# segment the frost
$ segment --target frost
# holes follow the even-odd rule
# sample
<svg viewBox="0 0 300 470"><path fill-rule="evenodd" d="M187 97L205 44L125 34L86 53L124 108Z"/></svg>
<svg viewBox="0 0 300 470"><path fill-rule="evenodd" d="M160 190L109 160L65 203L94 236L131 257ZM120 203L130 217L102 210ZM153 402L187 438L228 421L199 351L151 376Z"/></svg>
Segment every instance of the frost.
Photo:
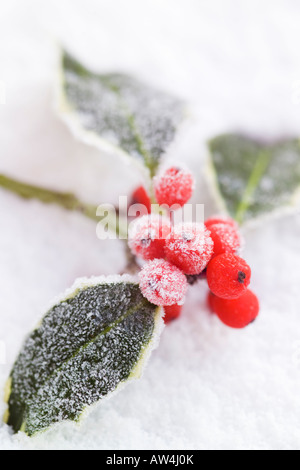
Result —
<svg viewBox="0 0 300 470"><path fill-rule="evenodd" d="M147 263L143 268L139 274L140 282L140 287L143 294L149 301L156 305L170 306L175 304L182 303L184 300L187 288L187 281L185 276L177 267L162 259L155 259Z"/></svg>
<svg viewBox="0 0 300 470"><path fill-rule="evenodd" d="M156 199L158 203L162 205L167 204L169 207L177 205L181 207L185 205L191 197L195 188L195 181L192 173L188 170L178 167L170 167L162 172L154 178L153 182Z"/></svg>
<svg viewBox="0 0 300 470"><path fill-rule="evenodd" d="M132 252L136 255L146 260L157 258L164 258L164 253L165 240L171 230L171 224L167 217L164 217L157 214L152 214L139 217L130 223L128 234L128 244Z"/></svg>
<svg viewBox="0 0 300 470"><path fill-rule="evenodd" d="M242 243L241 237L238 230L235 226L227 224L221 223L217 223L209 226L210 235L214 243L214 255L229 253L236 254L241 247Z"/></svg>
<svg viewBox="0 0 300 470"><path fill-rule="evenodd" d="M186 274L200 274L206 267L211 258L213 251L213 242L210 237L210 233L203 224L191 223L183 223L175 226L172 232L167 239L166 244L165 251L168 261L175 264L179 268Z"/></svg>
<svg viewBox="0 0 300 470"><path fill-rule="evenodd" d="M157 322L160 317L155 306L151 305L142 295L138 285L128 276L111 276L107 278L81 279L48 311L41 324L28 338L24 345L11 373L12 385L9 401L9 417L8 422L16 431L22 427L30 435L55 423L65 419L78 420L85 407L91 405L106 396L129 378L147 351L149 346L153 347L153 339L157 333Z"/></svg>
<svg viewBox="0 0 300 470"><path fill-rule="evenodd" d="M166 93L153 89L133 78L122 74L113 74L99 75L86 69L68 54L64 51L62 62L64 87L62 100L66 101L59 111L65 116L71 118L70 107L76 114L76 118L82 129L108 142L112 145L121 149L135 159L140 160L153 172L160 162L160 158L174 138L176 131L184 116L184 107L183 102Z"/></svg>
<svg viewBox="0 0 300 470"><path fill-rule="evenodd" d="M259 217L281 211L295 205L296 199L299 193L300 181L300 147L298 139L283 140L272 144L258 141L244 136L231 134L217 137L209 142L214 177L214 181L217 185L218 198L221 206L226 208L228 213L240 222L246 222Z"/></svg>

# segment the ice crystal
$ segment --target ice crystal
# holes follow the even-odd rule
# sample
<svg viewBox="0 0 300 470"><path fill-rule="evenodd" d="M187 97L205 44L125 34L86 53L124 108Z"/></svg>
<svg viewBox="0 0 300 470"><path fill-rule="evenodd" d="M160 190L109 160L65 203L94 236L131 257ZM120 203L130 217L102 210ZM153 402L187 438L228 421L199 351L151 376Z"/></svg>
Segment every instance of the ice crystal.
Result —
<svg viewBox="0 0 300 470"><path fill-rule="evenodd" d="M177 267L166 261L161 259L155 259L147 263L139 274L140 282L140 287L143 294L149 301L156 305L166 306L170 306L178 303L182 304L183 303L187 288L187 281L185 275Z"/></svg>
<svg viewBox="0 0 300 470"><path fill-rule="evenodd" d="M246 222L264 215L269 215L273 212L278 212L285 208L292 207L298 198L300 182L300 148L298 139L288 139L273 143L262 142L245 136L232 134L217 137L210 141L209 144L214 172L214 179L218 186L218 192L223 199L222 204L226 206L228 213L240 222Z"/></svg>
<svg viewBox="0 0 300 470"><path fill-rule="evenodd" d="M87 131L91 131L103 139L120 148L135 158L142 159L147 166L152 169L156 168L162 155L174 138L177 128L184 116L184 107L183 102L164 92L156 90L131 77L120 74L112 74L100 75L87 70L65 51L63 58L64 90L68 102L77 114L82 127Z"/></svg>
<svg viewBox="0 0 300 470"><path fill-rule="evenodd" d="M56 422L67 419L77 420L85 407L94 403L106 396L128 378L151 342L156 326L155 312L156 308L143 297L137 284L123 281L119 276L115 282L92 282L90 286L86 282L82 288L77 287L48 311L41 324L27 339L13 368L11 375L12 384L9 402L9 418L8 423L12 425L15 431L22 428L30 435Z"/></svg>

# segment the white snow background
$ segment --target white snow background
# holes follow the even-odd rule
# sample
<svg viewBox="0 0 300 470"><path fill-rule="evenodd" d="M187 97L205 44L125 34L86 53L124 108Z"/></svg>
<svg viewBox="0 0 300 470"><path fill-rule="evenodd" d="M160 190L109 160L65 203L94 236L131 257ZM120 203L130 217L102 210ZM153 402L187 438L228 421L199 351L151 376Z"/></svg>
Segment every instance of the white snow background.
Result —
<svg viewBox="0 0 300 470"><path fill-rule="evenodd" d="M62 42L77 57L96 70L125 72L186 99L190 105L192 117L168 153L168 158L183 161L194 171L197 178L197 191L192 201L205 203L207 216L215 211L204 180L205 142L209 137L228 131L241 130L265 137L277 137L300 134L300 2L295 0L63 0L0 0L0 81L6 85L6 104L0 104L0 171L33 183L75 192L85 200L93 202L117 202L118 194L128 194L139 182L140 176L136 168L75 141L67 128L56 116L53 105L53 86L55 75L55 41ZM94 410L79 427L67 423L31 439L21 433L14 437L6 425L0 424L0 449L300 449L300 214L266 222L245 232L246 244L244 255L254 269L252 286L261 300L261 316L254 324L242 331L228 329L208 312L205 304L206 284L191 288L181 319L166 328L142 378ZM0 189L1 218L0 227L0 389L1 391L25 336L38 322L52 298L71 286L76 277L118 273L124 266L123 247L119 241L98 241L94 223L56 207L25 201ZM6 409L1 396L0 415Z"/></svg>

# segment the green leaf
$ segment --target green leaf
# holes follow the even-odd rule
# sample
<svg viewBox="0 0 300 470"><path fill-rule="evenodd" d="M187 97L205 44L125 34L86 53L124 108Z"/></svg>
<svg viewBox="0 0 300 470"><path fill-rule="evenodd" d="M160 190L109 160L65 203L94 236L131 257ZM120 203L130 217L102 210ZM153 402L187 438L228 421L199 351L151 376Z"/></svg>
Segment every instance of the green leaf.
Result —
<svg viewBox="0 0 300 470"><path fill-rule="evenodd" d="M76 136L88 143L105 150L117 150L123 154L128 155L148 168L152 177L153 176L167 147L174 139L177 128L185 116L185 107L182 101L168 94L152 88L129 76L117 73L105 74L100 75L89 70L63 50L61 64L61 79L59 85L59 111Z"/></svg>
<svg viewBox="0 0 300 470"><path fill-rule="evenodd" d="M209 142L210 158L210 171L220 207L224 209L241 224L260 217L282 212L282 210L296 207L300 193L300 140L295 138L271 143L266 143L240 135L230 134L216 137Z"/></svg>
<svg viewBox="0 0 300 470"><path fill-rule="evenodd" d="M138 285L128 276L112 276L105 278L96 278L92 280L79 280L46 314L38 328L33 331L26 341L13 367L8 384L6 397L8 404L6 422L13 427L14 432L21 430L30 436L56 423L66 420L78 421L84 410L89 406L108 396L131 379L140 376L144 365L156 343L163 324L161 310L147 301L142 295Z"/></svg>

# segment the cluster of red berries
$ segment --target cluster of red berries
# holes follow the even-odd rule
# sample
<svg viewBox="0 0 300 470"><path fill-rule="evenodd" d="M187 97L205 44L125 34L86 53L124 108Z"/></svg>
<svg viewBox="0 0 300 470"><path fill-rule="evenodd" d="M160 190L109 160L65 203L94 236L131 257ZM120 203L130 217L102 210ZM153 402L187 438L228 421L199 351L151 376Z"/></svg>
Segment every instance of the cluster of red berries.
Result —
<svg viewBox="0 0 300 470"><path fill-rule="evenodd" d="M254 321L259 312L259 303L257 297L248 289L251 278L251 270L247 263L241 258L237 254L241 246L241 237L236 223L232 220L218 217L208 219L204 224L196 223L183 223L172 226L169 217L151 213L138 218L130 225L129 234L129 246L133 254L147 261L139 275L141 292L151 303L164 307L165 313L165 321L169 322L180 315L188 285L201 278L206 278L210 291L208 298L208 303L212 311L217 314L223 323L234 328L242 328ZM172 167L154 179L154 194L159 205L163 205L171 208L175 204L181 207L188 202L193 192L194 182L193 176L189 171L178 168ZM149 197L143 188L139 188L135 193L135 200L148 208L151 206Z"/></svg>

